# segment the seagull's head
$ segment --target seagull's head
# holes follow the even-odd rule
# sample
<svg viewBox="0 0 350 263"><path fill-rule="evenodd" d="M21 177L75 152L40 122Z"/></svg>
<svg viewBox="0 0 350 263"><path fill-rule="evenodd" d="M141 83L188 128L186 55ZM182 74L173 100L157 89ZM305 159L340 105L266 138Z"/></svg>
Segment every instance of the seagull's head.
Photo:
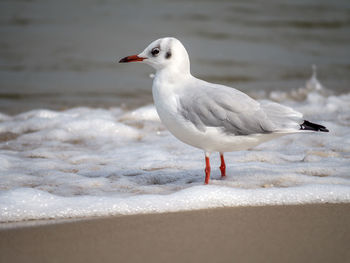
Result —
<svg viewBox="0 0 350 263"><path fill-rule="evenodd" d="M165 68L184 72L189 71L189 65L190 67L189 58L186 49L178 39L171 37L166 37L154 41L139 54L125 57L120 60L119 63L134 62L139 61L150 65L157 70L161 70Z"/></svg>

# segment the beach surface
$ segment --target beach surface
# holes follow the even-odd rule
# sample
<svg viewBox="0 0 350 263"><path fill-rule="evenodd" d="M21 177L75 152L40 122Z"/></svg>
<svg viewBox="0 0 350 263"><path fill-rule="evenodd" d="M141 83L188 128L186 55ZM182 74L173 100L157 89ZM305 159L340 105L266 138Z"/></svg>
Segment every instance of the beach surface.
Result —
<svg viewBox="0 0 350 263"><path fill-rule="evenodd" d="M16 223L2 223L0 230L0 262L143 262L319 262L346 262L350 257L349 243L350 239L350 204L311 204L305 205L246 207L208 209L195 211L155 214L118 216L68 220L31 221Z"/></svg>

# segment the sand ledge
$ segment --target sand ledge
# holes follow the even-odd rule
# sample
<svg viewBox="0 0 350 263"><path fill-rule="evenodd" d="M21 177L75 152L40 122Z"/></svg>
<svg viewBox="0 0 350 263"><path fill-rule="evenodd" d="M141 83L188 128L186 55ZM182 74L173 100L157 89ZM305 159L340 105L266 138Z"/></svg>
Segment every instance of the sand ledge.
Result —
<svg viewBox="0 0 350 263"><path fill-rule="evenodd" d="M308 205L245 207L209 209L194 211L157 214L134 215L73 220L61 220L52 224L29 225L23 227L1 228L0 233L0 262L53 262L89 262L233 262L301 262L344 262L350 258L350 253L348 246L350 239L350 204L315 204Z"/></svg>

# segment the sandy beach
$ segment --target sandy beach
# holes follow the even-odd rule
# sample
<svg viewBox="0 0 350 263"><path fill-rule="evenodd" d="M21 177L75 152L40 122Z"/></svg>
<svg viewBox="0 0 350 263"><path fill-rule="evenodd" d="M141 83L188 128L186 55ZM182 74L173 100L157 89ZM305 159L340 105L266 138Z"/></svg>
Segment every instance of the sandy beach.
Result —
<svg viewBox="0 0 350 263"><path fill-rule="evenodd" d="M350 204L317 204L319 205L243 207L212 209L184 212L124 216L101 218L94 218L71 221L70 220L29 222L18 224L2 224L0 232L0 262L7 262L319 262L346 262L350 257L349 243L350 239Z"/></svg>

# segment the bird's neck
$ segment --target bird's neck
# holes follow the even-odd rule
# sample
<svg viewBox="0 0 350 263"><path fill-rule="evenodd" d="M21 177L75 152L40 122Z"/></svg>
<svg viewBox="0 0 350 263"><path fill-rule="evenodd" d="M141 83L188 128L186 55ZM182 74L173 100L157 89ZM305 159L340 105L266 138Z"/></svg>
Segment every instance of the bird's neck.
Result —
<svg viewBox="0 0 350 263"><path fill-rule="evenodd" d="M187 86L187 83L191 81L192 75L188 72L184 74L183 72L179 72L173 69L172 70L166 69L157 70L155 77L153 81L152 90L154 101L157 108L161 107L160 104L165 103L171 105L175 105L177 104L173 101L178 93Z"/></svg>
<svg viewBox="0 0 350 263"><path fill-rule="evenodd" d="M172 84L183 82L191 78L192 76L190 72L190 68L188 67L178 67L172 66L174 67L168 67L160 69L157 70L155 76L155 81L158 81L163 83Z"/></svg>

